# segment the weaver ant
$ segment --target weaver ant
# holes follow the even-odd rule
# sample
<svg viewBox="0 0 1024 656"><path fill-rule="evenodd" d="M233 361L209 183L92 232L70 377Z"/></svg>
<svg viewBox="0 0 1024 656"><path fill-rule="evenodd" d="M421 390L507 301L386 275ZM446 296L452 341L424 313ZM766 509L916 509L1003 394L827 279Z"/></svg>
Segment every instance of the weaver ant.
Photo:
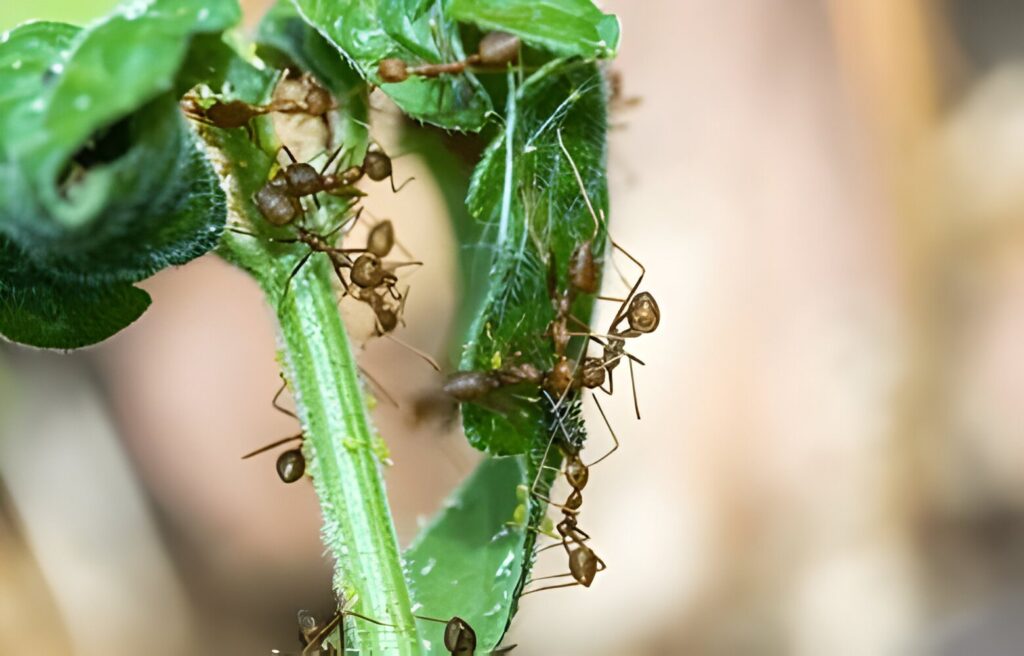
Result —
<svg viewBox="0 0 1024 656"><path fill-rule="evenodd" d="M287 146L281 147L291 161L284 167L257 192L255 199L258 209L270 223L281 226L290 224L303 214L300 199L310 195L319 207L316 195L322 192L349 197L357 197L364 194L352 186L365 176L374 181L389 180L395 194L414 178L409 178L398 187L394 186L392 159L376 144L372 144L365 154L361 165L350 167L341 172L325 173L341 151L341 147L335 150L319 171L308 162L298 162Z"/></svg>
<svg viewBox="0 0 1024 656"><path fill-rule="evenodd" d="M323 116L338 106L329 91L322 86L308 73L304 73L299 80L307 88L302 100L276 100L264 105L252 104L237 99L225 101L215 98L212 103L206 104L205 100L191 93L180 101L182 109L188 118L209 126L225 129L246 128L251 139L253 135L250 123L256 117L272 113L299 114L307 114L311 116Z"/></svg>
<svg viewBox="0 0 1024 656"><path fill-rule="evenodd" d="M450 652L451 656L472 656L476 653L477 637L474 630L467 621L455 615L449 620L440 619L427 616L413 615L418 619L444 624L444 646ZM489 653L493 655L506 653L514 649L516 645L499 648Z"/></svg>
<svg viewBox="0 0 1024 656"><path fill-rule="evenodd" d="M292 483L301 479L305 472L305 460L300 446L281 453L276 462L276 468L279 478L285 483ZM304 432L296 434L271 443L242 456L242 460L247 459L280 446L297 440L301 442L304 438ZM282 374L282 384L272 399L272 404L275 409L289 417L297 420L300 418L296 414L279 404L280 397L287 385Z"/></svg>
<svg viewBox="0 0 1024 656"><path fill-rule="evenodd" d="M342 596L338 605L338 609L326 623L321 624L320 620L310 611L302 610L298 611L299 637L303 647L302 656L309 656L323 651L326 640L334 630L338 628L340 649L343 655L346 651L345 625L343 621L346 616L355 617L380 626L393 627L393 625L377 620L348 609L349 601ZM332 645L328 645L327 654L337 654Z"/></svg>
<svg viewBox="0 0 1024 656"><path fill-rule="evenodd" d="M570 487L571 491L565 502L560 504L536 492L543 469L555 469L545 464L557 436L552 436L540 461L540 466L530 491L531 496L561 509L564 518L554 527L560 537L559 542L542 548L538 552L559 546L564 548L569 558L569 573L540 577L530 582L572 576L575 582L541 587L523 593L528 594L545 590L579 585L589 587L598 573L606 569L606 564L585 543L591 537L578 527L578 518L583 502L582 492L589 480L590 468L602 462L619 448L619 441L609 423L601 405L597 403L598 408L613 438L614 446L606 453L588 465L583 462L578 448L572 447L569 439L561 439L559 447L565 457L565 462L561 471ZM553 405L553 410L562 435L568 435L559 412L560 402Z"/></svg>
<svg viewBox="0 0 1024 656"><path fill-rule="evenodd" d="M402 59L392 58L383 59L378 64L378 75L383 83L398 83L407 80L410 76L435 77L446 74L461 75L467 68L476 66L499 67L514 63L518 58L521 42L517 36L505 32L496 31L486 34L480 41L477 52L462 60L453 62L410 66Z"/></svg>

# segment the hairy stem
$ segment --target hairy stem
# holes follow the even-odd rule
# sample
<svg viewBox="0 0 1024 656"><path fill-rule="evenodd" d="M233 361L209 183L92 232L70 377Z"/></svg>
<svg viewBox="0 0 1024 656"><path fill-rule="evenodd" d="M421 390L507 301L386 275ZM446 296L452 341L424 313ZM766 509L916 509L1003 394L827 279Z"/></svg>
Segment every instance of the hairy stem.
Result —
<svg viewBox="0 0 1024 656"><path fill-rule="evenodd" d="M382 626L354 619L356 630L346 631L347 648L359 647L360 653L414 655L422 654L382 478L376 443L379 439L371 424L348 337L340 318L331 278L332 272L321 257L314 257L292 281L288 294L278 304L284 363L305 432L304 451L324 517L323 538L336 561L335 590L350 595L348 609L394 626Z"/></svg>

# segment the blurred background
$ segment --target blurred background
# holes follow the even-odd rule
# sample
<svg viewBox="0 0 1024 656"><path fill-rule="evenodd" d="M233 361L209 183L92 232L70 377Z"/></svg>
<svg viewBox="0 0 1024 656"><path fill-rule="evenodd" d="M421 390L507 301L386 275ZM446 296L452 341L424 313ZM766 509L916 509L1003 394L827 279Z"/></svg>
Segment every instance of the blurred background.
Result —
<svg viewBox="0 0 1024 656"><path fill-rule="evenodd" d="M591 474L585 521L608 568L591 589L559 590L527 598L511 632L519 654L540 655L996 655L1024 653L1024 169L1024 6L1011 0L651 0L603 4L622 19L624 37L618 62L625 100L616 106L610 153L613 235L648 266L645 285L661 302L662 328L638 342L641 423L624 394L605 404L624 446ZM135 325L99 347L65 356L0 345L0 654L268 654L271 648L295 650L295 610L330 607L330 567L318 538L318 505L309 484L281 485L269 456L242 463L238 455L295 429L269 402L278 386L273 317L246 276L212 256L145 282L155 304ZM396 177L418 177L403 193L371 193L370 210L394 220L400 239L427 265L415 276L403 340L443 356L457 297L454 243L437 190L414 155L396 160ZM375 416L396 460L386 477L403 544L478 459L458 436L415 424L407 411L380 407ZM440 382L430 369L398 347L375 339L364 346L363 364L405 405ZM32 17L84 21L113 4L103 0L17 0L0 4L0 29ZM385 146L395 118L384 111L375 120ZM597 415L589 417L595 444L607 437ZM565 564L551 551L541 567L555 572ZM267 3L247 2L251 25Z"/></svg>

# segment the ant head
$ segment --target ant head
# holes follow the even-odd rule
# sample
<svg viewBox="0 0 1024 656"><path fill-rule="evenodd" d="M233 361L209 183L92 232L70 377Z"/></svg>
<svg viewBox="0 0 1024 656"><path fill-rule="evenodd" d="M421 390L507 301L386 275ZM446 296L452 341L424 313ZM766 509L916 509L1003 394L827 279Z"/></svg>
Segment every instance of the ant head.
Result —
<svg viewBox="0 0 1024 656"><path fill-rule="evenodd" d="M505 32L495 31L487 34L482 38L478 46L479 63L489 66L503 66L507 64L515 63L518 58L521 45L519 37Z"/></svg>
<svg viewBox="0 0 1024 656"><path fill-rule="evenodd" d="M300 634L300 639L303 645L308 645L311 640L315 638L322 628L318 618L310 610L298 610L297 617Z"/></svg>
<svg viewBox="0 0 1024 656"><path fill-rule="evenodd" d="M597 388L604 384L606 375L605 363L602 358L588 357L583 360L581 367L581 386L591 389Z"/></svg>
<svg viewBox="0 0 1024 656"><path fill-rule="evenodd" d="M283 452L278 458L276 466L278 474L282 481L286 483L292 483L299 480L303 475L305 471L305 459L300 449L294 449Z"/></svg>
<svg viewBox="0 0 1024 656"><path fill-rule="evenodd" d="M384 257L392 250L394 243L394 229L392 223L388 220L383 220L371 229L367 241L367 250L378 257Z"/></svg>
<svg viewBox="0 0 1024 656"><path fill-rule="evenodd" d="M357 258L352 267L350 276L353 282L358 286L364 288L373 288L378 286L384 279L384 270L378 257L372 253L364 253Z"/></svg>
<svg viewBox="0 0 1024 656"><path fill-rule="evenodd" d="M583 544L577 544L576 548L571 550L569 556L569 565L571 574L576 581L585 587L589 587L592 583L597 573L598 560L596 555L593 551Z"/></svg>
<svg viewBox="0 0 1024 656"><path fill-rule="evenodd" d="M475 632L469 624L464 620L458 617L453 617L446 625L444 635L444 643L446 648L452 655L463 656L472 656L477 646L477 640Z"/></svg>
<svg viewBox="0 0 1024 656"><path fill-rule="evenodd" d="M576 247L571 256L569 266L569 276L572 287L584 293L592 294L598 292L598 275L593 253L591 240L587 240Z"/></svg>
<svg viewBox="0 0 1024 656"><path fill-rule="evenodd" d="M380 61L378 65L378 74L382 82L387 83L397 83L405 81L408 77L407 65L403 60L396 58L388 58Z"/></svg>
<svg viewBox="0 0 1024 656"><path fill-rule="evenodd" d="M304 196L316 193L323 190L323 179L317 170L311 165L307 163L296 163L288 165L284 172L284 176L291 194L295 196Z"/></svg>
<svg viewBox="0 0 1024 656"><path fill-rule="evenodd" d="M641 292L634 297L630 303L627 313L627 319L631 330L643 333L651 333L657 328L660 322L660 310L657 303L652 294L648 292Z"/></svg>
<svg viewBox="0 0 1024 656"><path fill-rule="evenodd" d="M392 165L391 158L378 148L376 149L369 149L364 156L363 169L368 178L374 181L381 181L389 178L392 174Z"/></svg>
<svg viewBox="0 0 1024 656"><path fill-rule="evenodd" d="M318 83L312 76L307 74L304 78L308 88L304 100L307 113L313 116L322 116L335 107L334 101L329 91Z"/></svg>
<svg viewBox="0 0 1024 656"><path fill-rule="evenodd" d="M577 453L574 453L568 457L565 469L566 477L569 484L574 490L582 490L587 484L589 477L589 471L586 465L582 461Z"/></svg>
<svg viewBox="0 0 1024 656"><path fill-rule="evenodd" d="M255 201L261 213L268 222L277 226L287 225L295 220L300 212L296 199L289 195L281 185L272 179L258 191L255 197Z"/></svg>

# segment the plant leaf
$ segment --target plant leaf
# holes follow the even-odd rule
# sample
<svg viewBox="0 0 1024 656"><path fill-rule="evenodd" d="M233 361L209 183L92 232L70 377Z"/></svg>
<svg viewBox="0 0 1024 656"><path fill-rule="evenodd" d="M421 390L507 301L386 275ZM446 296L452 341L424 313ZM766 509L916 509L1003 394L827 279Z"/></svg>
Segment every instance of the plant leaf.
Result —
<svg viewBox="0 0 1024 656"><path fill-rule="evenodd" d="M370 0L294 0L301 14L349 60L371 84L379 86L407 114L413 118L450 129L477 131L481 128L491 107L489 97L474 76L469 74L425 78L413 76L401 83L382 84L377 68L379 62L386 58L399 58L411 64L448 62L465 58L456 24L444 15L441 3L434 3L427 7L421 2L397 2Z"/></svg>
<svg viewBox="0 0 1024 656"><path fill-rule="evenodd" d="M468 621L478 636L479 653L487 653L498 645L507 627L514 603L514 593L523 565L525 532L505 528L505 523L511 519L517 505L516 487L525 483L526 474L522 458L487 458L452 495L435 518L417 537L405 554L408 576L419 614L447 619L457 615ZM420 632L430 643L429 653L442 655L448 653L443 644L444 625L420 620Z"/></svg>
<svg viewBox="0 0 1024 656"><path fill-rule="evenodd" d="M603 14L590 0L451 0L447 8L450 18L474 24L485 30L499 30L515 34L531 45L543 48L563 57L575 56L609 58L614 56L619 41L619 23L615 15Z"/></svg>
<svg viewBox="0 0 1024 656"><path fill-rule="evenodd" d="M136 320L150 304L150 297L146 292L127 283L120 283L99 287L82 286L47 279L45 273L24 264L17 251L4 238L0 236L0 334L14 341L39 348L70 349L82 347L104 340Z"/></svg>
<svg viewBox="0 0 1024 656"><path fill-rule="evenodd" d="M129 285L167 266L183 264L216 246L225 216L223 192L180 113L176 93L192 72L181 71L191 47L206 37L215 38L241 17L236 0L152 0L123 4L108 17L83 29L58 23L28 23L5 34L0 42L0 236L19 275L11 275L0 293L3 326L17 326L17 341L66 348L95 343L136 318L149 299ZM32 325L40 326L37 340L29 334ZM48 316L45 328L31 316ZM102 299L106 306L89 303L87 299ZM105 316L88 317L91 308ZM28 299L41 303L34 311Z"/></svg>
<svg viewBox="0 0 1024 656"><path fill-rule="evenodd" d="M596 65L574 60L559 60L540 69L511 98L504 132L490 145L475 173L467 202L472 215L486 224L485 239L494 255L489 276L491 286L466 339L460 369L484 371L512 358L533 363L545 371L553 364L553 351L545 332L554 315L547 288L548 267L553 267L562 285L570 252L583 241L592 237L595 256L600 257L605 237L603 225L597 229L558 141L559 131L582 177L594 208L607 210L606 161L606 96L603 78ZM509 394L487 407L463 405L463 424L471 444L496 455L526 453L549 440L552 419L542 402L521 402ZM593 299L580 298L574 307L574 316L587 324Z"/></svg>

